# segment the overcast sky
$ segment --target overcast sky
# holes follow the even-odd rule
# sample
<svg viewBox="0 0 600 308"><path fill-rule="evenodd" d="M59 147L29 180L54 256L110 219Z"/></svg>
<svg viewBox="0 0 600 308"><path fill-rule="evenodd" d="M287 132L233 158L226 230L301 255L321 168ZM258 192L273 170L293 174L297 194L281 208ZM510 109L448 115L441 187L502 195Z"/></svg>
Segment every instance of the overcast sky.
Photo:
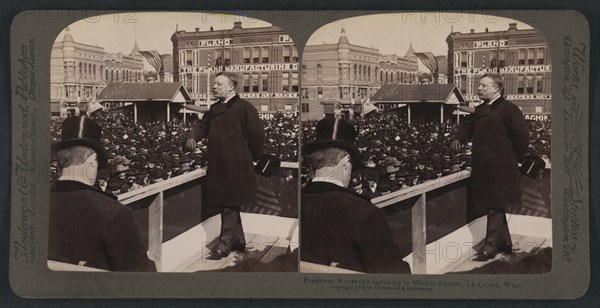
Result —
<svg viewBox="0 0 600 308"><path fill-rule="evenodd" d="M478 15L462 12L464 13L401 13L379 14L343 19L323 26L310 37L307 45L316 45L324 43L337 43L342 28L344 28L350 44L376 48L385 54L396 54L403 56L409 47L411 40L414 49L418 52L430 51L437 55L447 55L447 48L446 38L453 28L454 32L469 33L471 28L478 32L484 32L486 27L491 31L507 30L509 23L516 22L518 29L531 29L532 27L522 22L500 17L487 15Z"/></svg>
<svg viewBox="0 0 600 308"><path fill-rule="evenodd" d="M241 21L244 28L261 27L269 27L270 23L243 16L205 13L171 13L167 12L155 13L144 13L136 12L94 16L78 21L69 26L70 32L76 42L104 47L105 52L129 54L136 40L140 50L156 50L162 54L172 54L173 45L170 39L178 26L178 30L194 31L197 26L201 31L208 31L211 26L216 30L231 29L235 21ZM64 30L57 36L56 40L62 41ZM145 69L154 70L145 60Z"/></svg>
<svg viewBox="0 0 600 308"><path fill-rule="evenodd" d="M323 26L310 37L308 44L337 43L341 29L345 28L349 40L351 44L377 48L384 54L393 54L404 55L411 41L416 51L430 51L437 55L447 55L447 46L445 39L452 29L465 33L473 29L477 32L483 32L487 26L490 31L505 30L513 20L489 15L478 15L462 12L464 13L397 13L370 15L339 20ZM197 27L206 32L212 26L215 30L232 29L234 21L241 21L244 28L259 27L267 27L272 24L263 21L243 16L205 13L181 13L155 12L144 13L136 12L95 16L75 22L69 26L72 36L76 42L104 47L106 52L129 54L136 40L140 50L156 50L162 54L172 54L172 45L170 38L177 28L181 30L192 31ZM519 29L532 28L526 24L516 21ZM63 30L55 39L61 41L64 35ZM145 69L153 69L145 60Z"/></svg>

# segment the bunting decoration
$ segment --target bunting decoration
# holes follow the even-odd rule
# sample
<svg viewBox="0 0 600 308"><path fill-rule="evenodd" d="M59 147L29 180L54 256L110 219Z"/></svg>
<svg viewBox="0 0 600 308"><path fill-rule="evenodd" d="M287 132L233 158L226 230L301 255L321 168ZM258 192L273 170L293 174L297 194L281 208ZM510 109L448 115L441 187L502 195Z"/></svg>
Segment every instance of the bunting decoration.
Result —
<svg viewBox="0 0 600 308"><path fill-rule="evenodd" d="M431 72L433 74L437 74L438 72L438 64L436 59L433 53L431 52L415 52L414 55L416 55L422 62Z"/></svg>
<svg viewBox="0 0 600 308"><path fill-rule="evenodd" d="M150 64L155 68L157 73L159 73L163 71L163 62L161 57L157 50L151 50L149 51L139 51Z"/></svg>

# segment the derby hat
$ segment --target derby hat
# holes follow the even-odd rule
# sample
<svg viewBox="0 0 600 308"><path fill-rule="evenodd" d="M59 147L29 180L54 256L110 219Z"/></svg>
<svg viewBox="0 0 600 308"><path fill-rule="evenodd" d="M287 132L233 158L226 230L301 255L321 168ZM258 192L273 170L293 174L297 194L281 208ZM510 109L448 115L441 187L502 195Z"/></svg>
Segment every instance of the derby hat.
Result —
<svg viewBox="0 0 600 308"><path fill-rule="evenodd" d="M84 116L79 116L75 117L69 117L63 121L62 126L61 141L52 145L52 151L56 153L60 150L75 146L86 146L92 148L97 153L98 157L99 169L103 169L106 165L108 160L108 155L101 141L102 130L100 126L93 120Z"/></svg>
<svg viewBox="0 0 600 308"><path fill-rule="evenodd" d="M255 167L255 172L266 177L271 177L276 170L280 167L281 162L279 158L274 155L268 154L264 154L260 156L260 157Z"/></svg>
<svg viewBox="0 0 600 308"><path fill-rule="evenodd" d="M540 172L544 170L546 164L544 160L540 156L532 154L528 154L524 159L522 164L520 168L520 174L533 178L537 178L540 174Z"/></svg>
<svg viewBox="0 0 600 308"><path fill-rule="evenodd" d="M315 142L306 144L303 150L304 154L311 154L312 152L326 148L338 148L347 151L350 155L352 163L354 169L358 170L361 166L360 153L357 146L354 143L356 136L356 131L351 123L349 123L342 119L328 117L319 121L316 126L316 131Z"/></svg>

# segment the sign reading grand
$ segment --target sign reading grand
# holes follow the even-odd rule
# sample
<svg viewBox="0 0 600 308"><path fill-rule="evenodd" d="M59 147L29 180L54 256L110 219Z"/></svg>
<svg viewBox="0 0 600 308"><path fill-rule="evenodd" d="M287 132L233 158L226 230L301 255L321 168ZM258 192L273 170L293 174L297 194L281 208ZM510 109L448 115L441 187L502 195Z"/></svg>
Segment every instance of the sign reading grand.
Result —
<svg viewBox="0 0 600 308"><path fill-rule="evenodd" d="M229 39L220 39L204 40L200 40L198 43L199 47L209 47L220 46L229 45L233 44L233 39Z"/></svg>
<svg viewBox="0 0 600 308"><path fill-rule="evenodd" d="M477 41L473 42L473 48L487 48L504 47L508 45L508 40L488 40L484 41Z"/></svg>

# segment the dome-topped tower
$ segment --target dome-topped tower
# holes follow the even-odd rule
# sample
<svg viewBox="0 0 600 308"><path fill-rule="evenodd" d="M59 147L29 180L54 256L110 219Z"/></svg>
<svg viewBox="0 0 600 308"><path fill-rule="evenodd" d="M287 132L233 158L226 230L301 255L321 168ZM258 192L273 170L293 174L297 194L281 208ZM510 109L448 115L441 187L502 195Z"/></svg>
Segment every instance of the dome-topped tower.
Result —
<svg viewBox="0 0 600 308"><path fill-rule="evenodd" d="M70 32L70 28L68 26L65 30L65 34L64 34L62 42L65 43L74 43L74 40Z"/></svg>
<svg viewBox="0 0 600 308"><path fill-rule="evenodd" d="M139 55L140 48L138 47L137 42L136 40L134 43L134 45L130 53L129 54L130 56L134 56Z"/></svg>
<svg viewBox="0 0 600 308"><path fill-rule="evenodd" d="M341 73L338 77L338 82L341 84L348 83L350 74L350 44L348 39L344 28L342 28L338 42L337 47L338 64L341 69ZM348 95L344 95L344 99L345 97Z"/></svg>
<svg viewBox="0 0 600 308"><path fill-rule="evenodd" d="M346 35L345 29L343 28L342 28L340 36L338 42L338 48L344 48L340 46L344 45L349 46L350 44L348 39Z"/></svg>
<svg viewBox="0 0 600 308"><path fill-rule="evenodd" d="M414 56L415 51L412 45L412 41L411 40L409 47L404 56L405 57L409 57Z"/></svg>
<svg viewBox="0 0 600 308"><path fill-rule="evenodd" d="M66 58L74 58L75 56L75 46L76 44L71 34L69 27L65 28L65 33L63 37L62 44L62 56Z"/></svg>

